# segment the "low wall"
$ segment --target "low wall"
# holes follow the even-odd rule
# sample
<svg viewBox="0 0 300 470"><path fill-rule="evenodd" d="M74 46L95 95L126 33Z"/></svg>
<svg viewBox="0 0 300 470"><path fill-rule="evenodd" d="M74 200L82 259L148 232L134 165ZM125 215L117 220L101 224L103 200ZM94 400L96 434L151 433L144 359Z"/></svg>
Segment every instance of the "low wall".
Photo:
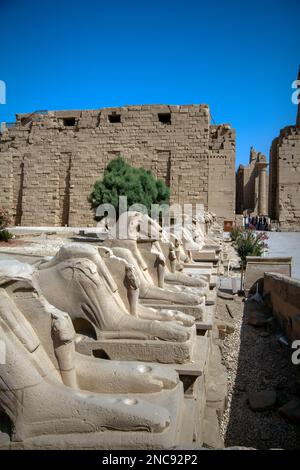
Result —
<svg viewBox="0 0 300 470"><path fill-rule="evenodd" d="M264 278L264 274L267 272L278 273L282 274L286 276L291 276L292 257L262 257L248 256L246 259L247 262L246 269L244 287L246 297L248 297L250 289L254 286L257 281Z"/></svg>
<svg viewBox="0 0 300 470"><path fill-rule="evenodd" d="M270 295L274 315L277 319L282 328L285 333L291 340L300 339L300 281L284 275L276 273L268 273L270 272L264 274L264 293Z"/></svg>

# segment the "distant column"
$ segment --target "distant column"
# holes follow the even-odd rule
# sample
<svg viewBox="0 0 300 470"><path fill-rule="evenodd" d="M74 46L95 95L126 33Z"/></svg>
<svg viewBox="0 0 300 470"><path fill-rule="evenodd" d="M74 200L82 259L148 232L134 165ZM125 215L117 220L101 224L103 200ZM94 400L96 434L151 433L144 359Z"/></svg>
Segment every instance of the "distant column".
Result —
<svg viewBox="0 0 300 470"><path fill-rule="evenodd" d="M264 216L268 215L267 203L268 199L267 190L267 165L269 165L265 162L259 162L258 164L257 162L259 175L258 194L258 215L260 216Z"/></svg>

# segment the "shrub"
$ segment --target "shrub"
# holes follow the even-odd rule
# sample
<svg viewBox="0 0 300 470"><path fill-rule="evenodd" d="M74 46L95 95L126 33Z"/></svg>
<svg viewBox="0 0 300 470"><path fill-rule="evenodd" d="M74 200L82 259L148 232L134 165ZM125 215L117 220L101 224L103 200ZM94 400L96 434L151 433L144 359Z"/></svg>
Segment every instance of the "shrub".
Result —
<svg viewBox="0 0 300 470"><path fill-rule="evenodd" d="M10 218L8 213L5 209L1 208L0 209L0 230L1 230L5 229L10 222Z"/></svg>
<svg viewBox="0 0 300 470"><path fill-rule="evenodd" d="M235 246L236 246L239 257L240 257L242 266L245 267L246 265L246 256L262 256L264 251L268 246L266 242L268 238L265 233L257 233L252 230L243 230L237 238L235 242Z"/></svg>
<svg viewBox="0 0 300 470"><path fill-rule="evenodd" d="M243 230L239 227L235 227L231 230L230 234L231 236L231 240L235 242L240 235L241 235L242 231Z"/></svg>
<svg viewBox="0 0 300 470"><path fill-rule="evenodd" d="M5 209L1 208L0 209L0 241L3 241L8 242L12 237L13 239L13 234L7 230L6 229L6 228L10 221L10 218L8 213Z"/></svg>
<svg viewBox="0 0 300 470"><path fill-rule="evenodd" d="M7 230L5 229L1 230L0 231L0 241L8 242L9 240L13 238L13 234Z"/></svg>
<svg viewBox="0 0 300 470"><path fill-rule="evenodd" d="M244 272L246 265L246 260L247 256L262 256L265 249L268 247L267 242L268 236L263 232L258 233L252 230L244 230L236 239L235 244L238 254L241 260L241 291L243 284L243 278Z"/></svg>
<svg viewBox="0 0 300 470"><path fill-rule="evenodd" d="M142 168L135 168L128 164L120 157L111 161L106 168L104 172L103 179L96 181L91 194L89 200L93 209L97 208L100 204L109 203L114 206L119 216L119 196L127 196L128 207L137 203L145 205L150 214L151 204L165 204L169 203L170 191L163 180L156 179L151 172Z"/></svg>

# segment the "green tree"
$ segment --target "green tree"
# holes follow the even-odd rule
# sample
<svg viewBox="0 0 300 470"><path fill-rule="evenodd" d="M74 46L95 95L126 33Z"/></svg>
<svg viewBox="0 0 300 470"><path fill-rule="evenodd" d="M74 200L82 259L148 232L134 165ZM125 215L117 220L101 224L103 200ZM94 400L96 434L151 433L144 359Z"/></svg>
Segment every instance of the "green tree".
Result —
<svg viewBox="0 0 300 470"><path fill-rule="evenodd" d="M93 209L97 208L100 204L109 203L115 207L117 215L119 215L119 196L127 196L128 207L134 204L143 204L147 209L150 214L151 204L169 204L170 190L162 179L156 179L151 172L142 168L136 168L126 163L120 156L110 162L107 166L104 172L103 179L96 182L90 195L89 200Z"/></svg>

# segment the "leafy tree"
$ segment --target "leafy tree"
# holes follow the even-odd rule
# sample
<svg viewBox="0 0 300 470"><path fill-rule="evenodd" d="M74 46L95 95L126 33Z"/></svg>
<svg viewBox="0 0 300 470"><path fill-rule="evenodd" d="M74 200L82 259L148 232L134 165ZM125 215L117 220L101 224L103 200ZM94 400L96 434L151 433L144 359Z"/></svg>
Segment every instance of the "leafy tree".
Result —
<svg viewBox="0 0 300 470"><path fill-rule="evenodd" d="M163 180L156 179L151 172L142 168L136 168L126 163L120 156L110 162L107 166L104 172L103 179L96 181L89 199L92 208L97 208L100 204L109 203L115 207L117 215L119 215L119 196L127 196L128 207L134 204L143 204L147 209L150 214L151 204L165 204L169 203L170 191Z"/></svg>

